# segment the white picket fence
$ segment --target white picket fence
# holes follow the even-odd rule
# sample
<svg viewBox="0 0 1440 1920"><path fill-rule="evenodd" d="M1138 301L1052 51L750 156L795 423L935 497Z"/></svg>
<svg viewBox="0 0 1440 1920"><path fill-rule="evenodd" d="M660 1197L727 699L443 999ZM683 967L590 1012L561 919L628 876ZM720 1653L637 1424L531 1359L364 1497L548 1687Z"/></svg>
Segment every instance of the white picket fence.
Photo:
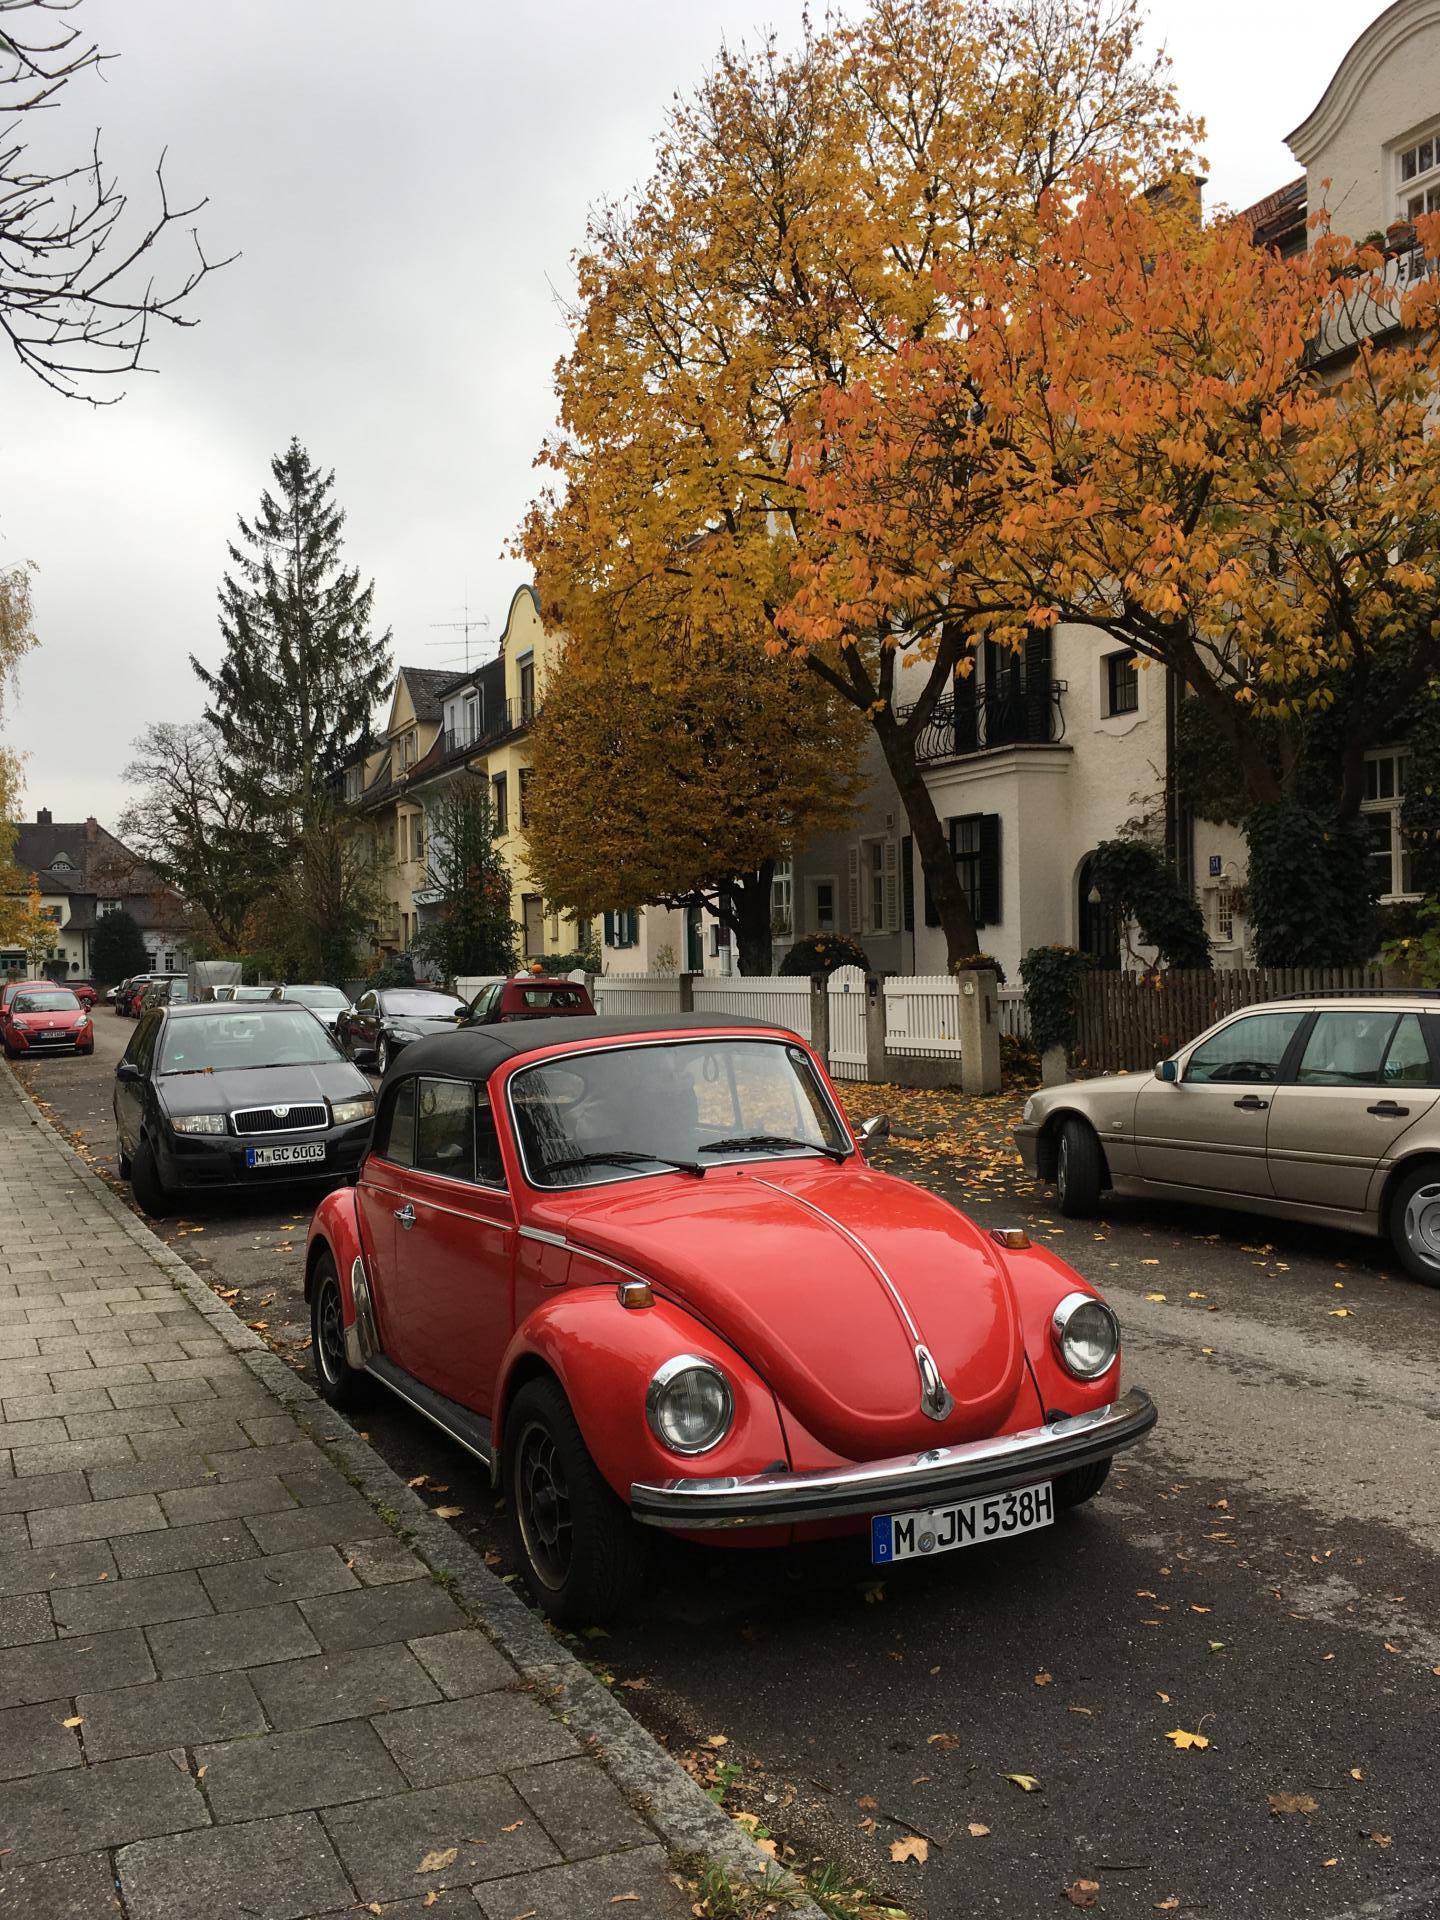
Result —
<svg viewBox="0 0 1440 1920"><path fill-rule="evenodd" d="M882 981L886 1052L890 1054L944 1059L959 1064L959 985L949 976L891 976ZM805 976L694 976L692 983L693 1009L698 1013L751 1015L790 1030L811 1041L811 984ZM867 1077L867 977L857 966L837 969L828 979L829 1070L836 1079L863 1080ZM592 979L592 993L598 1013L632 1017L663 1016L681 1011L681 984L674 974L606 974ZM999 989L1001 1032L1023 1038L1028 1030L1022 988ZM457 983L462 993L471 982Z"/></svg>

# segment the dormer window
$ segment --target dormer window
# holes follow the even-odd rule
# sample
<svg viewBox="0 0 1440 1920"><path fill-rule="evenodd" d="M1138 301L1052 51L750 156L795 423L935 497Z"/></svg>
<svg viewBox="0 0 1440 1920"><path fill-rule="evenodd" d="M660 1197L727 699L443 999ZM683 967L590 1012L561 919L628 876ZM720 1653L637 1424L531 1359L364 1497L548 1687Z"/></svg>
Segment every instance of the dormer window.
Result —
<svg viewBox="0 0 1440 1920"><path fill-rule="evenodd" d="M1440 211L1440 128L1397 153L1397 212L1401 218L1412 220L1425 214Z"/></svg>
<svg viewBox="0 0 1440 1920"><path fill-rule="evenodd" d="M73 865L68 856L62 853L54 858L50 864L49 871L58 872L70 872L74 870Z"/></svg>

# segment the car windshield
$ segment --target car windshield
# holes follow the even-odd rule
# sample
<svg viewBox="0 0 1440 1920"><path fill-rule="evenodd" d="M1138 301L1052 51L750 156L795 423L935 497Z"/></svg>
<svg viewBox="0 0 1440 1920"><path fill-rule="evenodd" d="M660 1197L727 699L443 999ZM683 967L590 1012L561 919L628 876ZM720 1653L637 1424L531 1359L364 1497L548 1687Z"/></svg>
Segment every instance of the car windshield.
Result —
<svg viewBox="0 0 1440 1920"><path fill-rule="evenodd" d="M17 1013L75 1011L79 1009L79 1003L74 994L67 990L29 992L16 995L12 1003L13 1010Z"/></svg>
<svg viewBox="0 0 1440 1920"><path fill-rule="evenodd" d="M405 1017L433 1019L448 1019L468 1010L468 1003L438 991L386 991L380 998L383 1013Z"/></svg>
<svg viewBox="0 0 1440 1920"><path fill-rule="evenodd" d="M510 1079L510 1100L527 1175L537 1187L563 1187L632 1178L679 1164L709 1167L766 1153L838 1156L850 1150L848 1138L803 1048L780 1041L719 1035L697 1040L594 1049L517 1070Z"/></svg>
<svg viewBox="0 0 1440 1920"><path fill-rule="evenodd" d="M162 1074L303 1065L328 1063L340 1055L326 1028L301 1009L276 1005L261 1012L217 1011L168 1021L162 1039L158 1071Z"/></svg>
<svg viewBox="0 0 1440 1920"><path fill-rule="evenodd" d="M252 1002L269 1001L274 993L271 987L249 986L238 986L233 989L233 999L238 1002Z"/></svg>
<svg viewBox="0 0 1440 1920"><path fill-rule="evenodd" d="M338 989L327 986L286 986L283 997L310 1008L346 1008L350 1004L346 996Z"/></svg>

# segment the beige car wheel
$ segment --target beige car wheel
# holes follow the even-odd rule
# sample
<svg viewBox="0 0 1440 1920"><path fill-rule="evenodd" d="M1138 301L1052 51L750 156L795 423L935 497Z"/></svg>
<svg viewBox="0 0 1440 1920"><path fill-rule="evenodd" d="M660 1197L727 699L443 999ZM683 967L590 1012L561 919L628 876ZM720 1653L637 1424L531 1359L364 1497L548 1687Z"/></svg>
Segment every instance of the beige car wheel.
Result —
<svg viewBox="0 0 1440 1920"><path fill-rule="evenodd" d="M1392 1197L1390 1212L1390 1236L1397 1255L1409 1273L1427 1284L1440 1287L1440 1166L1433 1163L1419 1168L1401 1180Z"/></svg>

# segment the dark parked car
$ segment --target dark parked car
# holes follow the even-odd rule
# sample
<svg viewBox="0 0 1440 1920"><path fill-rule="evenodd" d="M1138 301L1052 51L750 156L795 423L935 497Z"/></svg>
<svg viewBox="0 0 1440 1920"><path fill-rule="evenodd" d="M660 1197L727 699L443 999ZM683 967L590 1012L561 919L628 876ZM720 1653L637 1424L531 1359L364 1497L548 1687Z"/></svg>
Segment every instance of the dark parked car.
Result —
<svg viewBox="0 0 1440 1920"><path fill-rule="evenodd" d="M451 994L426 989L400 988L371 990L361 994L353 1007L339 1017L335 1034L345 1052L356 1061L373 1061L376 1071L384 1075L391 1061L411 1040L454 1029L469 1012L468 1004Z"/></svg>
<svg viewBox="0 0 1440 1920"><path fill-rule="evenodd" d="M349 1010L351 1004L347 995L336 987L326 984L287 984L271 989L271 999L296 1003L306 1007L334 1034L341 1015Z"/></svg>
<svg viewBox="0 0 1440 1920"><path fill-rule="evenodd" d="M143 994L137 1012L142 1012L152 1006L188 1004L192 999L187 979L182 976L163 976L152 981Z"/></svg>
<svg viewBox="0 0 1440 1920"><path fill-rule="evenodd" d="M557 1016L591 1015L597 1012L584 982L527 973L486 984L470 1003L463 1025L484 1025Z"/></svg>
<svg viewBox="0 0 1440 1920"><path fill-rule="evenodd" d="M123 983L116 1001L116 1012L129 1017L138 1017L142 1000L150 985L158 979L166 977L155 973L144 973L132 977Z"/></svg>
<svg viewBox="0 0 1440 1920"><path fill-rule="evenodd" d="M116 1071L114 1105L121 1171L143 1211L158 1216L181 1191L250 1190L260 1193L300 1180L348 1180L355 1175L369 1138L375 1100L363 1075L343 1057L324 1027L306 1009L268 1002L260 1005L200 1003L156 1006L146 1010Z"/></svg>

